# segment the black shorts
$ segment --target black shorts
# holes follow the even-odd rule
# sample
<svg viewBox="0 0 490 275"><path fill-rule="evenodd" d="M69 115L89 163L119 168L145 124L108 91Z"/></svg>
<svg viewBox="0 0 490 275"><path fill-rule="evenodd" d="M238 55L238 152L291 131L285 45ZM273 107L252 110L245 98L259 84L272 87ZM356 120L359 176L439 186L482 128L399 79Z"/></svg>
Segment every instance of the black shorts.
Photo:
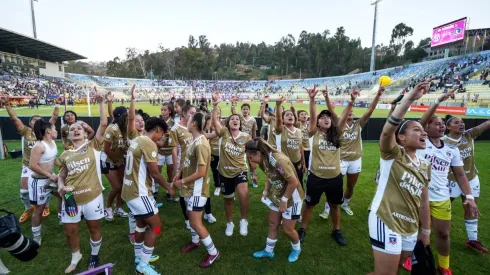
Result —
<svg viewBox="0 0 490 275"><path fill-rule="evenodd" d="M304 176L303 169L301 161L297 161L299 162L293 163L293 165L295 169L296 174L303 189L303 178Z"/></svg>
<svg viewBox="0 0 490 275"><path fill-rule="evenodd" d="M243 183L248 184L248 173L249 172L245 171L240 173L240 174L233 178L227 178L220 174L221 191L223 195L225 198L229 198L234 197L234 193L237 185Z"/></svg>
<svg viewBox="0 0 490 275"><path fill-rule="evenodd" d="M304 151L305 164L308 168L309 165L309 163L310 155L311 151L307 150Z"/></svg>
<svg viewBox="0 0 490 275"><path fill-rule="evenodd" d="M338 205L343 203L343 178L341 173L336 178L326 179L320 178L313 174L314 173L309 172L306 183L306 197L305 201L308 206L313 206L317 205L320 201L322 194L326 194L327 202L331 204L338 204Z"/></svg>
<svg viewBox="0 0 490 275"><path fill-rule="evenodd" d="M102 174L107 175L109 172L109 166L106 164L108 163L101 160L100 162L101 172Z"/></svg>

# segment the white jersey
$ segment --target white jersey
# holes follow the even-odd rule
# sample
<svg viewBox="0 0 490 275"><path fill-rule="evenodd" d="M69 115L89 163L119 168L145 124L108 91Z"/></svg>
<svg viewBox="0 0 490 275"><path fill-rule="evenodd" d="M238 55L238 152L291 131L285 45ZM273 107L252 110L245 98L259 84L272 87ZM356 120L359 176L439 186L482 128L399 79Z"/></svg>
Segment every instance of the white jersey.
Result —
<svg viewBox="0 0 490 275"><path fill-rule="evenodd" d="M417 150L417 156L428 161L432 164L431 175L431 179L428 186L429 192L429 201L444 201L450 199L450 193L448 175L451 167L463 166L463 162L459 151L456 147L440 141L442 146L438 148L427 138L426 141L426 148L422 150Z"/></svg>

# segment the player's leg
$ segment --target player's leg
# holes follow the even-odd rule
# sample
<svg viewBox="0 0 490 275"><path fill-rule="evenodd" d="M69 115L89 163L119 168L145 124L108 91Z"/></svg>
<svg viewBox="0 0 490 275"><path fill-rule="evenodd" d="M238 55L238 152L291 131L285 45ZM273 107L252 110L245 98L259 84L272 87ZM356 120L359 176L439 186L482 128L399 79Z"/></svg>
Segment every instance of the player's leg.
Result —
<svg viewBox="0 0 490 275"><path fill-rule="evenodd" d="M113 208L112 210L113 203L117 196L117 195L121 193L122 185L122 181L118 181L120 180L119 171L114 168L113 164L107 163L109 167L109 171L107 175L106 176L111 186L111 189L107 197L107 202L105 210L105 218L107 221L111 221L114 219L113 214Z"/></svg>
<svg viewBox="0 0 490 275"><path fill-rule="evenodd" d="M450 264L450 241L451 219L451 206L450 199L446 201L436 202L430 202L430 206L432 225L434 231L436 236L436 246L438 257L438 268L441 273L448 272Z"/></svg>
<svg viewBox="0 0 490 275"><path fill-rule="evenodd" d="M268 227L269 225L268 235L266 240L266 244L265 249L253 253L253 257L258 258L274 258L274 249L277 242L278 235L282 217L276 206L268 206L270 207L268 215ZM294 225L293 228L294 231Z"/></svg>
<svg viewBox="0 0 490 275"><path fill-rule="evenodd" d="M282 225L283 231L289 238L291 243L292 249L288 258L288 262L295 262L298 260L301 253L301 243L299 239L299 236L295 228L296 221L300 218L300 215L303 201L296 202L284 212L282 214ZM299 193L298 196L299 198Z"/></svg>
<svg viewBox="0 0 490 275"><path fill-rule="evenodd" d="M236 188L239 200L241 218L240 223L240 233L243 237L248 235L248 220L247 220L249 205L249 199L248 184L247 173L245 172L238 176L238 182Z"/></svg>
<svg viewBox="0 0 490 275"><path fill-rule="evenodd" d="M22 165L22 169L20 183L20 199L24 207L24 210L19 219L19 222L22 223L26 222L29 218L34 210L34 208L31 204L29 199L28 182L30 176L32 172L31 171L28 167Z"/></svg>
<svg viewBox="0 0 490 275"><path fill-rule="evenodd" d="M225 233L226 236L232 236L234 228L233 217L233 209L235 193L235 183L234 178L227 178L220 174L220 179L221 187L220 189L224 199L224 205L227 222Z"/></svg>
<svg viewBox="0 0 490 275"><path fill-rule="evenodd" d="M340 173L336 178L328 179L327 187L325 190L325 194L327 197L327 201L331 209L330 214L332 218L331 220L332 224L332 236L337 243L342 246L346 246L346 242L342 235L340 228L340 207L342 203L343 197L343 178Z"/></svg>
<svg viewBox="0 0 490 275"><path fill-rule="evenodd" d="M121 197L122 185L124 178L124 167L122 164L121 166L117 168L117 173L118 177L117 178L119 185L119 191L116 196L115 198L116 200L116 210L114 214L114 215L125 218L128 217L128 213L126 212L122 209L123 201Z"/></svg>
<svg viewBox="0 0 490 275"><path fill-rule="evenodd" d="M347 186L345 190L344 195L343 202L341 208L349 215L353 215L353 213L349 206L349 203L352 197L354 192L354 188L358 180L361 170L362 164L362 160L360 157L358 160L352 161L347 162L348 166L346 171L347 181Z"/></svg>
<svg viewBox="0 0 490 275"><path fill-rule="evenodd" d="M485 248L478 238L478 217L473 217L465 211L464 215L465 221L465 226L468 237L466 243L467 247L471 248L481 253L487 254L489 249ZM480 195L480 182L478 176L477 176L469 182L472 193L475 199L475 203L478 203L478 199ZM462 196L462 201L464 204L465 198Z"/></svg>

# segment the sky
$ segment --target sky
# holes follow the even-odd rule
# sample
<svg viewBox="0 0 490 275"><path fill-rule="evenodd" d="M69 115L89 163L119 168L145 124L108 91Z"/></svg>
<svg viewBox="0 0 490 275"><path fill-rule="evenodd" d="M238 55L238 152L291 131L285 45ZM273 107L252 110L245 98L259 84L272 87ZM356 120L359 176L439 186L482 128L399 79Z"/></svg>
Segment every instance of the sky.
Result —
<svg viewBox="0 0 490 275"><path fill-rule="evenodd" d="M39 0L34 3L38 39L85 56L90 61L108 61L117 56L124 58L126 47L133 47L139 50L157 51L159 43L170 49L187 44L189 35L206 35L212 46L224 43L247 42L272 44L290 33L297 39L301 31L314 32L322 32L327 28L333 36L338 27L343 26L346 30L346 35L352 38L360 38L363 47L370 47L372 39L374 8L369 0L304 0L300 1L256 0L183 0L179 1L157 0ZM432 28L463 17L470 17L469 29L490 27L490 1L482 0L384 0L378 4L377 44L389 44L392 28L402 22L415 29L411 39L417 45L420 40L431 36ZM0 0L1 13L0 20L0 27L33 37L30 4L30 0Z"/></svg>

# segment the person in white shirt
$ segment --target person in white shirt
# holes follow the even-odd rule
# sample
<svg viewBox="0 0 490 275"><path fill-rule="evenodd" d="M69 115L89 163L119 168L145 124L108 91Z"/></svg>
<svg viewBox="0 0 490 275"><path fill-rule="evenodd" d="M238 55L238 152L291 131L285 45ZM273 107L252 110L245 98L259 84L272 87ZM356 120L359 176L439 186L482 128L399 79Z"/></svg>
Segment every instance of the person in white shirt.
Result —
<svg viewBox="0 0 490 275"><path fill-rule="evenodd" d="M420 122L427 133L426 148L422 150L417 150L417 156L428 161L432 164L431 173L431 179L429 183L429 193L430 209L432 220L432 225L436 234L436 245L438 256L438 269L441 275L450 275L452 274L449 268L449 263L450 241L449 237L451 225L451 204L448 178L449 170L451 169L459 186L464 194L471 194L471 190L463 166L463 162L459 150L455 147L442 141L446 127L442 119L433 115L440 103L449 98L454 99L454 93L457 89L452 89L451 91L440 96L435 102L424 114ZM466 195L465 210L471 216L476 217L478 214L478 209L472 195Z"/></svg>

